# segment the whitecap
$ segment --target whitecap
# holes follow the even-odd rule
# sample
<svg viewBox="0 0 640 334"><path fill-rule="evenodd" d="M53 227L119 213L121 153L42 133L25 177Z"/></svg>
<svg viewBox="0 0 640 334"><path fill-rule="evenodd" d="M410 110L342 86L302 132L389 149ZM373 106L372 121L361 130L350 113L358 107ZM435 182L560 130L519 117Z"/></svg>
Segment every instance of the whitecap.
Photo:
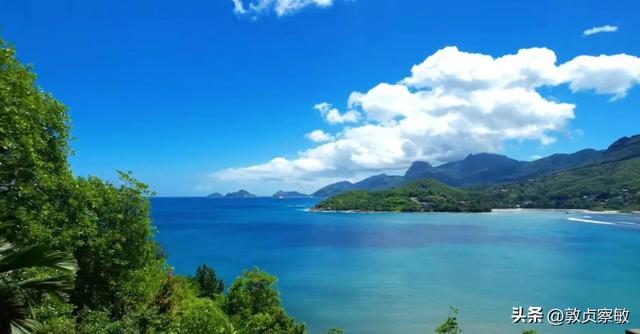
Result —
<svg viewBox="0 0 640 334"><path fill-rule="evenodd" d="M601 221L589 219L578 218L570 217L572 218L567 218L568 220L573 221L589 223L595 224L612 225L616 225L616 224L611 222Z"/></svg>

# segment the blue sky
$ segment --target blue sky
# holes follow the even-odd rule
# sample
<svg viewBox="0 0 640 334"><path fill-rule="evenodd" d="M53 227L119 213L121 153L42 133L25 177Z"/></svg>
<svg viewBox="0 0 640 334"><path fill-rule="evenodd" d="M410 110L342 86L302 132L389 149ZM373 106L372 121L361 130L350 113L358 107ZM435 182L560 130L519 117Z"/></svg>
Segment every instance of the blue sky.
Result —
<svg viewBox="0 0 640 334"><path fill-rule="evenodd" d="M72 167L77 175L96 175L113 180L116 169L131 170L161 195L198 195L213 191L225 192L242 187L263 195L282 188L309 191L327 182L405 168L412 159L419 158L439 163L479 151L495 151L520 159L578 150L587 147L604 148L620 136L640 133L640 78L636 55L640 57L640 5L635 1L587 1L575 2L543 1L463 1L455 2L347 0L302 0L298 9L286 0L261 1L241 1L244 12L230 0L188 1L59 1L53 2L0 0L0 36L16 46L21 61L34 64L41 86L70 107L74 128ZM502 108L467 106L444 120L444 109L431 110L429 116L418 114L425 108L423 99L410 106L393 99L396 93L411 99L423 92L442 90L442 96L475 96L476 88L458 86L466 73L453 71L434 79L434 73L447 64L475 64L481 68L486 59L471 54L495 58L533 48L547 48L549 52L533 51L513 64L516 72L470 79L494 90L495 94L464 101L500 101ZM548 52L556 56L560 75L546 70L544 83L510 83L514 74L529 73ZM428 120L425 128L401 127L402 119ZM518 88L523 97L506 101L505 85ZM629 58L589 58L583 62L573 61L576 57L627 54ZM585 36L587 29L609 25L618 30L601 32ZM431 56L436 65L426 63L420 73L410 70ZM498 72L507 67L500 62L494 66ZM524 115L519 110L531 107L531 113ZM307 134L316 131L315 143ZM358 120L348 121L349 111Z"/></svg>

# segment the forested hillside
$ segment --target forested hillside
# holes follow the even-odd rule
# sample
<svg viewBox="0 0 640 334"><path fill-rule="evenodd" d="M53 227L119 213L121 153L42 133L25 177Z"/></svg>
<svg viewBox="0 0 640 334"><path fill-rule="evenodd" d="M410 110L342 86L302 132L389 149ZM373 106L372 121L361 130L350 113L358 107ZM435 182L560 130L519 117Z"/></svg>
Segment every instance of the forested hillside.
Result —
<svg viewBox="0 0 640 334"><path fill-rule="evenodd" d="M495 208L517 207L534 208L572 208L602 210L640 210L640 158L617 161L593 165L562 172L552 175L514 183L501 184L478 190L488 197L487 201Z"/></svg>
<svg viewBox="0 0 640 334"><path fill-rule="evenodd" d="M478 197L471 191L453 188L434 180L418 180L404 186L392 189L372 192L362 191L353 191L332 197L321 202L315 208L319 210L333 210L344 211L348 210L359 211L388 211L411 212L475 212L490 211L490 207L485 205L482 199Z"/></svg>
<svg viewBox="0 0 640 334"><path fill-rule="evenodd" d="M483 211L499 208L542 208L608 210L622 210L627 211L640 210L640 158L624 159L616 161L607 161L564 171L549 175L515 182L501 183L485 187L453 188L433 180L419 180L397 188L375 192L357 191L349 192L329 198L319 203L315 209L323 210L392 211L414 212L431 211L466 212Z"/></svg>

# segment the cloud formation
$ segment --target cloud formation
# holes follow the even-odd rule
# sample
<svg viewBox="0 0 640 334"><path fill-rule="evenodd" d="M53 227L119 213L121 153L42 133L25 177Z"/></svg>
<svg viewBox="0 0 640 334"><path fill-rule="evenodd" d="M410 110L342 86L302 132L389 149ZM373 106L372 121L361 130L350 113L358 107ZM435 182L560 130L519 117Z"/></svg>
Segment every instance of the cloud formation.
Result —
<svg viewBox="0 0 640 334"><path fill-rule="evenodd" d="M422 62L412 67L409 76L395 83L380 83L365 92L352 92L347 100L347 113L341 113L329 103L324 102L314 106L328 122L334 124L351 122L333 137L320 130L312 131L307 137L321 144L299 153L292 159L277 157L266 163L248 167L226 169L212 174L216 180L237 181L271 181L301 184L326 181L364 175L371 172L406 168L412 161L421 160L438 163L454 160L474 152L499 152L506 140L533 140L545 145L553 143L558 132L564 131L575 115L576 105L553 100L542 95L537 89L566 84L574 92L589 91L610 96L614 99L623 98L629 89L640 82L640 58L624 54L577 57L557 66L555 52L546 48L521 49L517 53L495 58L489 55L464 52L455 47L446 47L429 56Z"/></svg>
<svg viewBox="0 0 640 334"><path fill-rule="evenodd" d="M592 56L578 56L571 61L563 64L560 68L572 91L585 91L592 90L599 94L606 94L613 95L612 100L623 98L629 89L640 82L640 58L624 54L620 54L611 56L601 55L596 57Z"/></svg>
<svg viewBox="0 0 640 334"><path fill-rule="evenodd" d="M593 27L584 31L582 35L589 36L595 34L606 32L615 32L618 30L618 26L605 25L603 26Z"/></svg>
<svg viewBox="0 0 640 334"><path fill-rule="evenodd" d="M311 132L306 135L306 137L313 141L318 143L330 141L334 140L333 136L323 131L318 129Z"/></svg>
<svg viewBox="0 0 640 334"><path fill-rule="evenodd" d="M246 1L242 0L232 0L234 7L234 12L238 15L249 15L255 18L260 15L272 12L278 16L282 16L293 13L309 6L314 6L324 8L329 7L333 5L333 0L250 0Z"/></svg>
<svg viewBox="0 0 640 334"><path fill-rule="evenodd" d="M360 113L354 110L349 110L341 115L340 111L336 108L335 108L330 104L326 102L321 103L317 104L313 107L320 112L325 121L331 124L353 123L357 122L360 118Z"/></svg>

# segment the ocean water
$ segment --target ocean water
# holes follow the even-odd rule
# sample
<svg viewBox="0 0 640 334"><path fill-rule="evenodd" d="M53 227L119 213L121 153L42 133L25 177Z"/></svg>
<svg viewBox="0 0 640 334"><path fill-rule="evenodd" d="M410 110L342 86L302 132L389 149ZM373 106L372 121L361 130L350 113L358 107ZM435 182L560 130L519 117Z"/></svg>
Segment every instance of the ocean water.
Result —
<svg viewBox="0 0 640 334"><path fill-rule="evenodd" d="M206 263L214 267L228 286L243 270L257 266L277 276L285 308L297 321L306 322L311 334L324 333L331 327L341 327L348 334L433 333L433 329L447 317L450 304L460 309L460 322L464 333L519 333L528 327L541 333L624 333L625 328L640 327L640 216L628 214L614 215L540 211L467 214L432 213L412 214L380 213L365 214L347 213L319 213L306 211L317 199L269 199L152 198L152 213L158 232L157 238L169 254L169 262L180 274L192 274L198 265ZM627 308L630 312L630 325L584 325L512 324L512 307L540 306L547 310L554 308Z"/></svg>

